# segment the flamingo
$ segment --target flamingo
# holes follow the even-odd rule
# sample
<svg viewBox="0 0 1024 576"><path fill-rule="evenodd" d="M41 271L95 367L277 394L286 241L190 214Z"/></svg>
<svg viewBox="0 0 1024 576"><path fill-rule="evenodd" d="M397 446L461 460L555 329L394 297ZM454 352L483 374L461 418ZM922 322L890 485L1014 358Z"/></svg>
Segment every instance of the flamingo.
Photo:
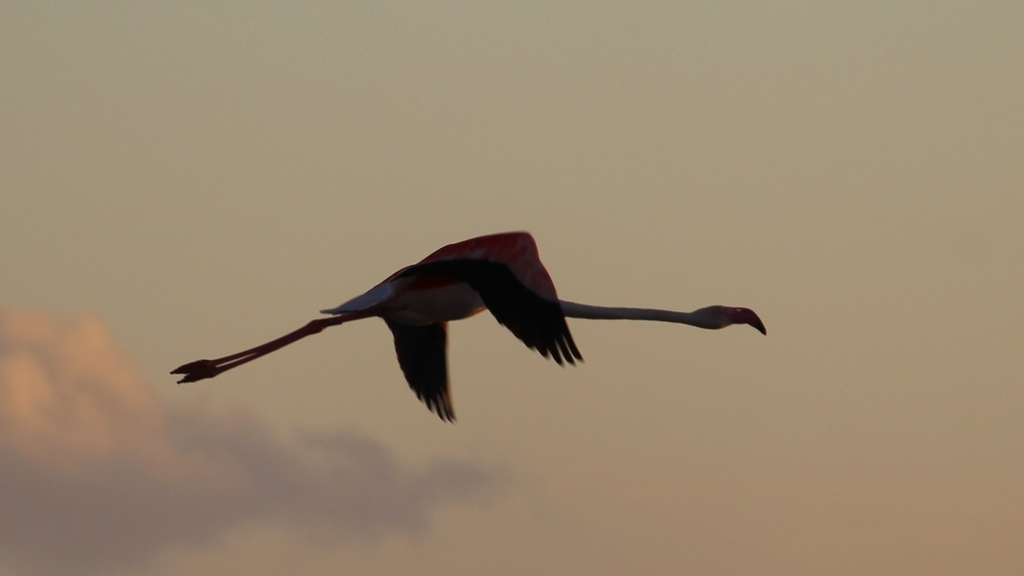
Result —
<svg viewBox="0 0 1024 576"><path fill-rule="evenodd" d="M645 320L678 323L706 329L719 329L734 324L747 324L766 335L766 328L755 312L747 308L713 305L689 312L654 309L597 306L559 300L552 279L540 260L535 240L528 232L510 232L472 238L440 248L416 264L402 268L370 290L334 308L320 310L329 317L312 320L299 329L264 344L217 359L204 359L184 364L170 373L183 375L178 384L211 378L334 325L370 317L381 317L392 332L400 368L415 395L440 418L454 423L455 416L449 391L446 354L448 322L472 316L486 309L528 347L561 365L583 359L567 326L565 318Z"/></svg>

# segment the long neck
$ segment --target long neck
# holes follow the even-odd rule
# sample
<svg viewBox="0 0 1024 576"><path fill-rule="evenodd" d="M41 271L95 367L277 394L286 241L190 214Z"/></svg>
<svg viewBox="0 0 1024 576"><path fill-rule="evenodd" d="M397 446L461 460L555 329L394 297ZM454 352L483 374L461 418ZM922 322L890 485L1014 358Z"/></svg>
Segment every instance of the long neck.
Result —
<svg viewBox="0 0 1024 576"><path fill-rule="evenodd" d="M684 324L707 329L716 329L722 326L714 322L699 310L694 312L685 312L655 309L620 307L609 307L589 305L559 300L565 317L592 319L616 319L658 321Z"/></svg>

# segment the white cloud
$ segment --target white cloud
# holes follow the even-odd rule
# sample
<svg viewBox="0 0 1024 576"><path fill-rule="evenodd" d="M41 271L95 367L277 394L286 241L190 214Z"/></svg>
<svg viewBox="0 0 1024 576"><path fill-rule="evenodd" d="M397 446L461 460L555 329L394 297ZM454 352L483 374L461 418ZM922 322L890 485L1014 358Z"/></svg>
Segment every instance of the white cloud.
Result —
<svg viewBox="0 0 1024 576"><path fill-rule="evenodd" d="M423 530L433 507L477 495L499 484L502 475L472 463L439 459L421 468L406 467L380 442L348 432L307 433L290 440L281 439L253 416L215 414L203 408L170 406L139 378L127 357L112 342L101 321L93 316L58 317L38 311L0 310L0 559L30 574L92 573L105 568L144 565L168 545L207 545L231 529L249 522L279 522L303 531L323 531L343 537L379 537L390 532Z"/></svg>

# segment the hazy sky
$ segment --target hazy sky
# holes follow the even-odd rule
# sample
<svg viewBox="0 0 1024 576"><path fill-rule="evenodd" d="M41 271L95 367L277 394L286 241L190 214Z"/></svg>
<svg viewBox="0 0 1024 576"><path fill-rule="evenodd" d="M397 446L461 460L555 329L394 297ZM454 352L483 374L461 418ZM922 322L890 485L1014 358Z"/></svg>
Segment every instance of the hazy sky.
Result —
<svg viewBox="0 0 1024 576"><path fill-rule="evenodd" d="M1024 4L1008 2L695 3L374 2L0 3L0 575L405 574L1000 575L1024 572L1024 103ZM766 321L769 336L741 326L718 332L646 323L569 321L586 363L563 369L526 348L487 314L450 326L450 370L458 425L445 424L418 402L403 381L385 323L371 319L334 329L215 379L178 387L167 371L184 362L231 353L289 331L447 243L505 230L531 230L562 298L590 303L692 309L711 304L750 306Z"/></svg>

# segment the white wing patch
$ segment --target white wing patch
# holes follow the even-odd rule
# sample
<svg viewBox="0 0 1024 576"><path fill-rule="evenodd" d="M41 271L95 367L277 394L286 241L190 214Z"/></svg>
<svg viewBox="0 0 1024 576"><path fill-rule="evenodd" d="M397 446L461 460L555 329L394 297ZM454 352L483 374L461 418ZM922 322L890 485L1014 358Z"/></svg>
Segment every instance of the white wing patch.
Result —
<svg viewBox="0 0 1024 576"><path fill-rule="evenodd" d="M364 311L383 304L393 298L400 288L396 289L394 285L394 281L389 278L366 292L335 307L319 311L324 314L338 315L347 313Z"/></svg>

